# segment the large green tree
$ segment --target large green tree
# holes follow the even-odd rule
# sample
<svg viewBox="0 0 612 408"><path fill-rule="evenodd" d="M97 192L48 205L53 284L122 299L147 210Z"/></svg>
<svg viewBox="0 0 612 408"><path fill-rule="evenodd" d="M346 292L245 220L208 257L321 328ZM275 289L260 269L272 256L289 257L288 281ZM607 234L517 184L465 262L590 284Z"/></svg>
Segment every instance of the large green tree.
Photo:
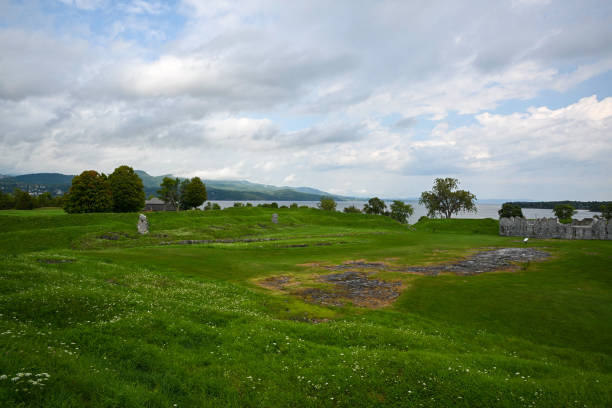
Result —
<svg viewBox="0 0 612 408"><path fill-rule="evenodd" d="M93 170L88 170L73 178L71 187L64 202L64 210L69 213L109 212L112 210L112 195L108 179L103 173L101 174Z"/></svg>
<svg viewBox="0 0 612 408"><path fill-rule="evenodd" d="M14 198L11 194L6 194L1 191L0 192L0 210L6 209L10 209L14 208L15 205Z"/></svg>
<svg viewBox="0 0 612 408"><path fill-rule="evenodd" d="M180 208L180 184L181 184L178 178L173 179L169 177L164 177L161 184L160 183L160 188L157 192L159 198L167 204L172 205L178 212Z"/></svg>
<svg viewBox="0 0 612 408"><path fill-rule="evenodd" d="M504 203L501 208L498 212L500 218L506 218L517 217L524 218L521 207L519 205L511 203Z"/></svg>
<svg viewBox="0 0 612 408"><path fill-rule="evenodd" d="M461 211L473 212L477 212L475 195L465 190L458 190L459 180L454 178L436 178L432 191L422 192L419 202L427 208L429 217L436 217L438 214L450 219L453 214L457 214Z"/></svg>
<svg viewBox="0 0 612 408"><path fill-rule="evenodd" d="M408 223L408 218L413 214L414 210L412 206L403 202L398 200L394 200L390 207L391 211L389 215L391 218L396 220L401 223L405 224Z"/></svg>
<svg viewBox="0 0 612 408"><path fill-rule="evenodd" d="M207 198L207 194L205 185L199 177L195 177L185 182L181 183L181 208L186 209L197 208L205 202Z"/></svg>
<svg viewBox="0 0 612 408"><path fill-rule="evenodd" d="M373 197L375 198L370 198L366 204L364 205L363 212L367 214L377 214L381 215L385 214L385 211L387 207L385 203L380 199L377 197Z"/></svg>
<svg viewBox="0 0 612 408"><path fill-rule="evenodd" d="M134 212L142 210L145 204L145 195L143 183L140 177L134 172L133 168L126 165L115 168L113 173L109 175L108 179L112 195L114 212Z"/></svg>
<svg viewBox="0 0 612 408"><path fill-rule="evenodd" d="M35 199L27 192L19 189L15 189L13 196L15 201L15 209L20 210L31 210L35 208Z"/></svg>

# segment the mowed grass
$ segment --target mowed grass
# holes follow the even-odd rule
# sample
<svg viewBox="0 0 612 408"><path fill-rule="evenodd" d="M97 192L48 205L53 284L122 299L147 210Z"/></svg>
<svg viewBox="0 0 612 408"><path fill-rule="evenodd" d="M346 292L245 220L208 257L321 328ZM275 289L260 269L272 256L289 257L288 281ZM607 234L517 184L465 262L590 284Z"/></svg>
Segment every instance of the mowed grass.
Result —
<svg viewBox="0 0 612 408"><path fill-rule="evenodd" d="M401 265L421 265L456 260L483 248L525 246L520 238L499 237L495 220L430 220L409 228L384 217L324 212L312 209L276 209L247 208L218 211L148 214L152 234L142 238L135 233L137 214L97 214L69 215L56 212L0 212L0 400L3 406L80 407L302 406L561 407L604 407L612 405L612 267L612 242L592 241L532 240L527 244L552 253L550 260L523 264L512 270L474 276L394 274L387 277L404 281L406 289L394 305L376 310L351 306L331 307L309 304L299 298L255 285L260 278L279 275L306 276L328 272L315 265L333 265L352 260L381 261ZM185 240L207 240L204 244L188 245L176 243ZM279 224L269 222L273 212L279 213Z"/></svg>

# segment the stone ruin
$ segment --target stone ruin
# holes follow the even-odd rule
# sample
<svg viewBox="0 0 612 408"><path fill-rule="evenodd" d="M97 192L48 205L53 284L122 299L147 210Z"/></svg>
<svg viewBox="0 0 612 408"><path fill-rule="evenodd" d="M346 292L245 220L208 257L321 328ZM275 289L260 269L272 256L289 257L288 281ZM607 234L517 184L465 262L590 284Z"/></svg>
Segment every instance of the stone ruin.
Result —
<svg viewBox="0 0 612 408"><path fill-rule="evenodd" d="M517 236L535 238L548 238L567 239L590 240L612 240L612 224L604 219L595 219L589 218L582 220L573 220L568 224L562 224L555 218L527 219L519 217L513 217L509 218L501 218L499 224L499 234L503 236Z"/></svg>
<svg viewBox="0 0 612 408"><path fill-rule="evenodd" d="M149 224L147 218L144 214L140 214L137 226L138 231L141 235L150 233L149 232Z"/></svg>

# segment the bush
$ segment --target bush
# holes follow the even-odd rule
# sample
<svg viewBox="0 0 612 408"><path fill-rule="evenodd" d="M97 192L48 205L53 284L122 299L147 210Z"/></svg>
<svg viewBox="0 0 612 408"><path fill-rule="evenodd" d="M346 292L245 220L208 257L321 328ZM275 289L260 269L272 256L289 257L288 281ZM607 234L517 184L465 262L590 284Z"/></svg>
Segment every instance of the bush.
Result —
<svg viewBox="0 0 612 408"><path fill-rule="evenodd" d="M292 209L296 209L298 208L298 204L297 203L293 203L288 207Z"/></svg>
<svg viewBox="0 0 612 408"><path fill-rule="evenodd" d="M385 211L387 207L385 203L380 199L378 197L374 197L374 198L369 199L367 204L364 207L363 212L367 214L384 215Z"/></svg>
<svg viewBox="0 0 612 408"><path fill-rule="evenodd" d="M323 210L330 211L335 211L337 205L333 198L329 197L321 197L318 207L319 208Z"/></svg>
<svg viewBox="0 0 612 408"><path fill-rule="evenodd" d="M346 207L343 210L344 213L361 213L361 210L353 205Z"/></svg>
<svg viewBox="0 0 612 408"><path fill-rule="evenodd" d="M241 208L244 207L244 204L240 202L234 202L233 207L237 208Z"/></svg>

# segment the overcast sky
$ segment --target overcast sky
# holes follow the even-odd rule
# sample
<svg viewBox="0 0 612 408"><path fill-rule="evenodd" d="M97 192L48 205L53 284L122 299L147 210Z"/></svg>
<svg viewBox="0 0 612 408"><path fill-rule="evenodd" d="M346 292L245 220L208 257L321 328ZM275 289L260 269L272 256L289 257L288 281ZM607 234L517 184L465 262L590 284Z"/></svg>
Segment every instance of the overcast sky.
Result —
<svg viewBox="0 0 612 408"><path fill-rule="evenodd" d="M242 179L265 184L314 187L338 194L411 198L430 188L435 177L455 177L479 198L508 198L612 200L612 1L549 1L545 0L451 1L268 0L246 1L46 0L0 1L0 174L55 172L75 174L87 169L109 172L122 163L155 175L199 176L205 179Z"/></svg>

